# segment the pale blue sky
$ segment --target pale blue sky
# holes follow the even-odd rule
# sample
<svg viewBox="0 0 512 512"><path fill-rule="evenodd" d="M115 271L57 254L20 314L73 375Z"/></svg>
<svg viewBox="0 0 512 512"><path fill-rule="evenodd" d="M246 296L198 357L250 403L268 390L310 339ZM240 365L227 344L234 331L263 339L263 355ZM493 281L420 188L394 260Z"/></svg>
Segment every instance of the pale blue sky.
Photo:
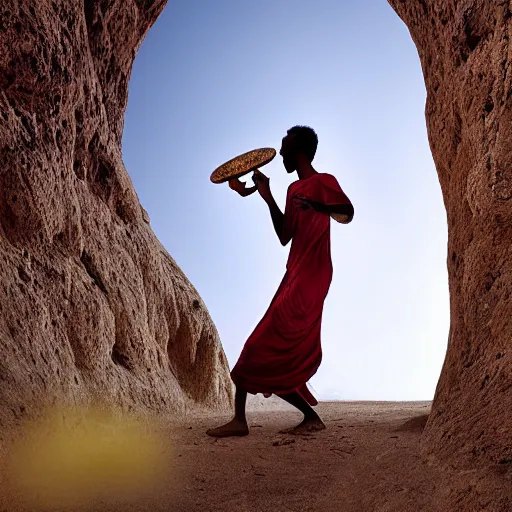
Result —
<svg viewBox="0 0 512 512"><path fill-rule="evenodd" d="M319 135L316 170L334 174L355 206L355 218L350 225L331 224L334 278L325 304L322 333L324 361L311 383L319 399L417 400L432 399L445 354L449 325L449 306L446 261L447 227L441 192L428 143L424 115L425 89L417 52L406 28L385 0L346 1L332 0L261 0L256 2L171 0L143 44L136 59L131 80L123 146L124 161L144 208L149 212L154 231L200 293L218 329L231 367L236 361L243 344L267 308L284 273L288 249L278 243L266 205L257 194L243 199L224 185L212 185L208 177L217 166L240 153L259 147L279 147L282 136L293 124L311 125ZM285 173L279 156L261 171L270 176L275 199L283 208L288 184L296 178Z"/></svg>

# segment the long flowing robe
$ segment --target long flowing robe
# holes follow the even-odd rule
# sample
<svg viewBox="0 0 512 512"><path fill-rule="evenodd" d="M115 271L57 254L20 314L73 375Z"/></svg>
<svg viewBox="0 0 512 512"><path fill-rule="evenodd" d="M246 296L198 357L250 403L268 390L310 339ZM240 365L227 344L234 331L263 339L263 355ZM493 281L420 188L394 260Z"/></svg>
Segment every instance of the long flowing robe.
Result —
<svg viewBox="0 0 512 512"><path fill-rule="evenodd" d="M317 173L309 178L293 182L288 188L283 223L283 238L292 240L284 277L268 309L246 342L239 358L231 373L232 381L252 394L262 393L266 396L287 394L296 391L312 406L318 404L306 384L317 371L322 359L321 338L321 324L324 302L331 283L333 271L330 246L330 215L314 210L304 199L329 206L351 204L334 176L324 173Z"/></svg>

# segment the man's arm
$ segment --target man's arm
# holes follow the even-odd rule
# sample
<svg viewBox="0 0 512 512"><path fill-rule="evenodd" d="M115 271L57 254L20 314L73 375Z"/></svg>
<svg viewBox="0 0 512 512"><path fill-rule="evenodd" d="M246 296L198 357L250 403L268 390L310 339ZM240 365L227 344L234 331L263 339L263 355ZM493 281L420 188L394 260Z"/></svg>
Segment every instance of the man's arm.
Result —
<svg viewBox="0 0 512 512"><path fill-rule="evenodd" d="M270 196L267 198L265 200L269 208L273 224L277 235L282 245L286 246L291 239L291 236L287 239L283 239L283 234L284 216L271 193Z"/></svg>
<svg viewBox="0 0 512 512"><path fill-rule="evenodd" d="M317 203L309 200L306 201L317 211L322 213L331 214L331 213L338 214L346 215L350 222L354 215L354 209L352 204L344 204L328 206L321 203Z"/></svg>
<svg viewBox="0 0 512 512"><path fill-rule="evenodd" d="M261 196L268 205L275 230L280 242L285 247L291 239L291 235L284 238L284 216L272 195L269 184L269 178L262 174L259 170L255 170L253 177L253 180Z"/></svg>

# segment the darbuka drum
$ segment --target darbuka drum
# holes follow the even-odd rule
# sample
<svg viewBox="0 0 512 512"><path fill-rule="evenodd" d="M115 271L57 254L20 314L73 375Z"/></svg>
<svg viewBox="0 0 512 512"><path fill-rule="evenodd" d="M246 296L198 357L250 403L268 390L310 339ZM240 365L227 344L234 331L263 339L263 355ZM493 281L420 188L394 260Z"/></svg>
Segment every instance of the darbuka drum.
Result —
<svg viewBox="0 0 512 512"><path fill-rule="evenodd" d="M232 159L217 168L211 175L210 179L212 183L218 184L226 182L234 178L239 178L271 162L276 157L276 150L272 148L262 148L247 152Z"/></svg>

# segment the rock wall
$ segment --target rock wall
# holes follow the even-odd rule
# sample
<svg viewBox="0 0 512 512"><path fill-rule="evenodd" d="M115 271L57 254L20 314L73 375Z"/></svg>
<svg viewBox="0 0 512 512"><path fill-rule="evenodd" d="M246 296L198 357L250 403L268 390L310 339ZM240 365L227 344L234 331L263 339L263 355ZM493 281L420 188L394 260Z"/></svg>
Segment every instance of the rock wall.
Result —
<svg viewBox="0 0 512 512"><path fill-rule="evenodd" d="M143 408L181 412L194 405L223 408L231 403L232 391L227 362L217 333L202 299L154 235L122 161L121 144L128 83L134 58L143 38L166 4L166 0L4 0L0 5L0 420L6 423L26 414L35 406L62 400L73 402L100 398L127 408Z"/></svg>
<svg viewBox="0 0 512 512"><path fill-rule="evenodd" d="M462 464L472 464L486 462L508 464L512 461L512 272L512 76L511 58L512 2L500 0L388 0L408 27L419 53L427 90L426 115L429 139L446 207L449 239L447 260L449 275L451 324L446 357L436 392L431 415L425 431L425 449L434 456Z"/></svg>

